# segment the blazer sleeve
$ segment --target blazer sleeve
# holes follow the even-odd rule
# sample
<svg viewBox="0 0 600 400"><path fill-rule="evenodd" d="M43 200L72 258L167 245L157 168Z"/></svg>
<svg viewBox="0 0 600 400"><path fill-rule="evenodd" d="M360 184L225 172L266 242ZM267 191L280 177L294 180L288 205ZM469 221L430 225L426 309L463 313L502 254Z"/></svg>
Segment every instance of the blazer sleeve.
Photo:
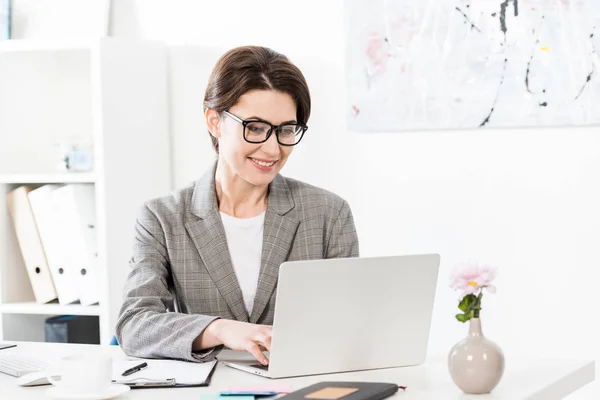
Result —
<svg viewBox="0 0 600 400"><path fill-rule="evenodd" d="M223 346L198 352L192 352L192 343L205 329L213 321L219 317L171 312L166 311L173 308L174 300L168 286L170 266L164 231L156 215L145 205L142 209L136 222L133 255L129 263L131 269L125 284L123 301L116 326L116 335L120 345L127 355L146 358L169 358L200 362L212 361Z"/></svg>
<svg viewBox="0 0 600 400"><path fill-rule="evenodd" d="M325 258L342 258L359 257L359 244L356 230L351 210L347 202L343 201L342 206L332 227L327 244Z"/></svg>

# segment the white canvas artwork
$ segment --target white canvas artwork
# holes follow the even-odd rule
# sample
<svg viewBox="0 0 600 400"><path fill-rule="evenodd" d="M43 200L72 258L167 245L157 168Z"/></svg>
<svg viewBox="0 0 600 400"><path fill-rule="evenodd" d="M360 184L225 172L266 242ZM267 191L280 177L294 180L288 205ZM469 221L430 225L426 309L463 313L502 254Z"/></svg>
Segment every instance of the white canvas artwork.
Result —
<svg viewBox="0 0 600 400"><path fill-rule="evenodd" d="M360 131L384 131L505 127L594 125L600 122L600 0L345 0L347 116L350 129Z"/></svg>

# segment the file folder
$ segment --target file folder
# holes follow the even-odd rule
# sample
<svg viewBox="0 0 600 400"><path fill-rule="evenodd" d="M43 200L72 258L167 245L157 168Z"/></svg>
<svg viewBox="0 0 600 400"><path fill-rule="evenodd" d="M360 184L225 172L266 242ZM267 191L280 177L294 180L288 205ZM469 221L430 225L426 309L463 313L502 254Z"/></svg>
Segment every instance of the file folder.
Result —
<svg viewBox="0 0 600 400"><path fill-rule="evenodd" d="M22 186L8 193L7 200L9 211L11 216L17 239L35 297L37 303L43 304L57 299L57 294L36 223L29 201L28 194L33 188L26 186Z"/></svg>
<svg viewBox="0 0 600 400"><path fill-rule="evenodd" d="M57 207L53 202L52 191L61 186L52 184L50 185L45 185L29 192L28 196L41 239L58 297L60 304L69 304L79 300L79 291L77 287L77 283L75 271L69 267L68 261L69 249L64 246L64 242L61 239L61 224L60 215L57 211Z"/></svg>
<svg viewBox="0 0 600 400"><path fill-rule="evenodd" d="M75 278L81 305L90 305L100 302L100 289L96 221L94 184L67 184L52 191L52 198L62 222L60 226L63 246L69 249L66 261Z"/></svg>

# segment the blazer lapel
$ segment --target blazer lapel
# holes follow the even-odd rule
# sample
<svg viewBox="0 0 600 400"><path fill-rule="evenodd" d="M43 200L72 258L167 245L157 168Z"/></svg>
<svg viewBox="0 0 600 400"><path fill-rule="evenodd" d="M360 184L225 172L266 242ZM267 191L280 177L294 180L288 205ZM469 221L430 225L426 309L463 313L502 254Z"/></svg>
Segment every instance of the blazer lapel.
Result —
<svg viewBox="0 0 600 400"><path fill-rule="evenodd" d="M267 202L267 209L265 217L261 267L256 294L250 319L250 323L256 323L264 311L277 284L280 263L286 261L300 221L285 215L294 207L293 198L285 180L281 175L277 175L269 187L269 192Z"/></svg>
<svg viewBox="0 0 600 400"><path fill-rule="evenodd" d="M242 293L233 268L228 247L224 228L220 216L216 197L214 177L215 170L213 168L196 183L192 197L191 212L199 218L191 219L185 223L188 232L208 272L235 318L240 321L248 322L248 316L243 299Z"/></svg>

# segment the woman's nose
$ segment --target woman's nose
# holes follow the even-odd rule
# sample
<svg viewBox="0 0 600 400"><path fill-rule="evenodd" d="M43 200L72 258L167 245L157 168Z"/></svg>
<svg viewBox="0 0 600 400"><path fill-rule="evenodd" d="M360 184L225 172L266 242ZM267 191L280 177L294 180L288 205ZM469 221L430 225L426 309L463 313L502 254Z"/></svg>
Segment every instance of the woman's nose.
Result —
<svg viewBox="0 0 600 400"><path fill-rule="evenodd" d="M266 153L270 155L279 155L280 150L278 141L275 133L273 133L267 140L267 141L263 143L262 148L262 150Z"/></svg>

